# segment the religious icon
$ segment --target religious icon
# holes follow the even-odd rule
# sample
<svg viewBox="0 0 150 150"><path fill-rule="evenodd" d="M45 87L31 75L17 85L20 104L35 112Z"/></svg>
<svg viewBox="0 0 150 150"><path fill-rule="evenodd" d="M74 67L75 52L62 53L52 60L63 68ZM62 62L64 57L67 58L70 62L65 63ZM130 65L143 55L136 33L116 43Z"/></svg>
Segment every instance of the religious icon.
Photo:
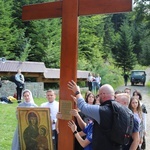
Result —
<svg viewBox="0 0 150 150"><path fill-rule="evenodd" d="M19 134L20 140L21 150L53 150L52 138L52 134L50 116L50 112L49 108L42 108L38 107L34 108L20 108L22 107L18 108L18 114L19 130Z"/></svg>

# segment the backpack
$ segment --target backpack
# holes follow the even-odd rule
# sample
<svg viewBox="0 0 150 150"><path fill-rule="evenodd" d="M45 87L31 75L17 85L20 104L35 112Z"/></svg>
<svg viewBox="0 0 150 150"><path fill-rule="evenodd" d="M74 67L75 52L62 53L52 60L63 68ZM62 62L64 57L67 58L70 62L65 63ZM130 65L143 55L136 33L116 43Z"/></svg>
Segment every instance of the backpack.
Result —
<svg viewBox="0 0 150 150"><path fill-rule="evenodd" d="M12 75L9 80L13 82L15 82L16 81L15 76L16 75Z"/></svg>
<svg viewBox="0 0 150 150"><path fill-rule="evenodd" d="M147 110L145 105L143 103L141 107L143 113L147 114Z"/></svg>
<svg viewBox="0 0 150 150"><path fill-rule="evenodd" d="M16 80L15 75L13 75L10 77L10 81L14 82L15 83L17 87L24 88L24 84L23 84Z"/></svg>
<svg viewBox="0 0 150 150"><path fill-rule="evenodd" d="M12 102L6 97L2 97L0 98L2 102L9 103L14 103Z"/></svg>
<svg viewBox="0 0 150 150"><path fill-rule="evenodd" d="M134 116L131 110L128 108L124 106L123 106L117 102L115 101L111 101L111 103L113 114L112 128L110 132L111 132L110 135L111 140L116 143L122 145L127 145L129 143L131 135L132 135L134 123Z"/></svg>

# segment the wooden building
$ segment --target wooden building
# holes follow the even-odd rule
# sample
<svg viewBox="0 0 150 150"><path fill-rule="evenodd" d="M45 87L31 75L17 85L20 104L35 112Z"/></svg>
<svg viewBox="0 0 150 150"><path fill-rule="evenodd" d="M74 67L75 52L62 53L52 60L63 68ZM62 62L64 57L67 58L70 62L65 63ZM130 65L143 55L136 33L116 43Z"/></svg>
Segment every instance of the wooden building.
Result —
<svg viewBox="0 0 150 150"><path fill-rule="evenodd" d="M18 69L21 69L22 73L25 77L26 78L34 78L36 82L53 83L58 83L60 78L60 69L52 68L46 68L44 63L42 62L35 62L27 61L23 62L19 61L6 60L6 63L0 62L0 77L11 77L11 76L16 74ZM80 81L86 81L86 80L88 76L89 71L84 71L78 70L77 73L77 80Z"/></svg>

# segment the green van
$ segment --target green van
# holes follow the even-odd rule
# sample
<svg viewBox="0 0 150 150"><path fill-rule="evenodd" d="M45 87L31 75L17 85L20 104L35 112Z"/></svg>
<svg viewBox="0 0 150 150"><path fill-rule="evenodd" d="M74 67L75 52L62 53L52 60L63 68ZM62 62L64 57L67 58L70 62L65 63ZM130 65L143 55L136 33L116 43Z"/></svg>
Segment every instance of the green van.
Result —
<svg viewBox="0 0 150 150"><path fill-rule="evenodd" d="M144 86L145 86L146 78L146 72L142 70L132 70L131 73L130 79L131 85L137 84L140 83Z"/></svg>

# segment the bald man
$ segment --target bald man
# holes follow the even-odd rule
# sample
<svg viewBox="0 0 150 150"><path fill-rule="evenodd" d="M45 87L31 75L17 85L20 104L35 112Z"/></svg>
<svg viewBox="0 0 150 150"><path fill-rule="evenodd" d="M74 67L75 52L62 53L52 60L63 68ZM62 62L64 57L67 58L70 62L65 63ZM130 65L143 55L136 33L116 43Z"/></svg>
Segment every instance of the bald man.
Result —
<svg viewBox="0 0 150 150"><path fill-rule="evenodd" d="M130 102L130 95L127 93L119 93L118 95L117 93L115 97L117 98L115 100L124 106L128 107L128 106Z"/></svg>
<svg viewBox="0 0 150 150"><path fill-rule="evenodd" d="M138 146L140 141L139 132L139 124L137 119L135 117L134 119L134 125L133 130L132 137L128 145L123 146L123 150L136 150ZM118 102L122 105L126 107L128 107L128 106L130 102L130 97L128 93L120 93L116 95L116 101Z"/></svg>
<svg viewBox="0 0 150 150"><path fill-rule="evenodd" d="M90 105L86 103L82 96L80 92L80 89L74 81L70 81L68 84L68 88L74 92L75 93L77 105L81 112L90 117L94 119L93 134L93 141L92 139L93 150L100 150L98 149L107 150L122 150L122 146L117 144L110 140L109 136L107 135L106 131L110 131L111 129L113 115L112 114L112 110L110 106L111 100L114 100L114 90L112 86L108 84L106 84L100 87L99 92L99 96L101 105Z"/></svg>

